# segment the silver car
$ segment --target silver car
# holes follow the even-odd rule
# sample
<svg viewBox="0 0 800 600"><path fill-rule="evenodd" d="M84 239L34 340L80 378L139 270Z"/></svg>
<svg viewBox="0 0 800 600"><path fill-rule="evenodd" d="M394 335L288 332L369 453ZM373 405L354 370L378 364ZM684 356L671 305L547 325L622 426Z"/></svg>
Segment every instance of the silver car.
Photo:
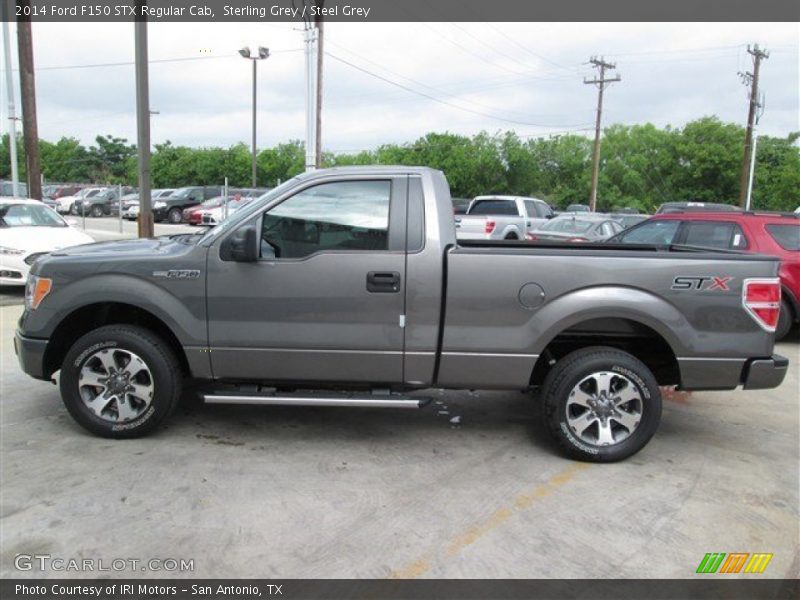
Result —
<svg viewBox="0 0 800 600"><path fill-rule="evenodd" d="M534 240L578 242L598 242L606 240L624 229L620 223L606 215L600 215L592 213L571 213L561 215L547 222L531 234L529 239Z"/></svg>

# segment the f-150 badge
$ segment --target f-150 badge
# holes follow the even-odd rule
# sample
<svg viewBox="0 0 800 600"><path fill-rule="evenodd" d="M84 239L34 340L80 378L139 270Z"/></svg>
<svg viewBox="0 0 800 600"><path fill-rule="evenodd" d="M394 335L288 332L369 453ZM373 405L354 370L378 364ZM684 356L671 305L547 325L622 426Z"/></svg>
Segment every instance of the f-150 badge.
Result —
<svg viewBox="0 0 800 600"><path fill-rule="evenodd" d="M185 269L183 270L173 269L175 270L159 271L153 271L153 277L176 279L192 279L200 277L200 270Z"/></svg>

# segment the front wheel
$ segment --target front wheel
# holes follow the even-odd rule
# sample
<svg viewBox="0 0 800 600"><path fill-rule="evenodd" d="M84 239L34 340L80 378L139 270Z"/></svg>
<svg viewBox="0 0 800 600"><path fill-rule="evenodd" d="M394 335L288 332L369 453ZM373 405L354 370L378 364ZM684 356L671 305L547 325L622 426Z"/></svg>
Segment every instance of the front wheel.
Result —
<svg viewBox="0 0 800 600"><path fill-rule="evenodd" d="M576 459L594 462L613 462L627 458L642 449L654 434L660 421L662 407L659 387L650 370L640 361L628 353L610 347L590 347L573 352L559 360L548 374L542 386L541 395L547 426L553 438L568 455Z"/></svg>
<svg viewBox="0 0 800 600"><path fill-rule="evenodd" d="M172 208L168 213L168 221L172 224L180 224L182 220L182 210L179 208Z"/></svg>
<svg viewBox="0 0 800 600"><path fill-rule="evenodd" d="M113 438L130 438L145 435L154 429L169 416L177 405L181 389L180 366L173 352L165 342L148 330L139 327L126 325L109 325L97 329L81 337L68 351L61 368L60 387L62 399L71 416L84 428L99 436Z"/></svg>
<svg viewBox="0 0 800 600"><path fill-rule="evenodd" d="M103 215L103 207L100 205L93 205L91 211L91 216L97 218L102 217Z"/></svg>

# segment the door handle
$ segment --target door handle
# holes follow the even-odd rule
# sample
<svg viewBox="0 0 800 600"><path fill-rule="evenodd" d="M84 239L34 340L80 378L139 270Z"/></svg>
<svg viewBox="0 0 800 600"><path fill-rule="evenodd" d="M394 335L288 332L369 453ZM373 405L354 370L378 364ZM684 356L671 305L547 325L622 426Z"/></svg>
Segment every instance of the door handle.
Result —
<svg viewBox="0 0 800 600"><path fill-rule="evenodd" d="M401 277L399 272L381 272L373 271L367 273L366 284L367 292L378 293L397 293L400 288Z"/></svg>

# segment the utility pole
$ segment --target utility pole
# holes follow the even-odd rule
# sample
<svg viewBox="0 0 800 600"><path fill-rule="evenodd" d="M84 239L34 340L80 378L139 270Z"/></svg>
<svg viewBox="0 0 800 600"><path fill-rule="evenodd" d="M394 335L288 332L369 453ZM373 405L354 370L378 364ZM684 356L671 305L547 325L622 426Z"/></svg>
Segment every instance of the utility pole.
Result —
<svg viewBox="0 0 800 600"><path fill-rule="evenodd" d="M318 50L317 41L318 30L309 19L304 22L304 36L306 65L305 69L306 79L306 106L307 112L306 135L306 152L305 167L306 171L315 170L317 163L317 154L316 150L317 140L317 134L316 130L317 122L316 109L318 100L317 95L318 80L316 74L316 69L318 64L317 55Z"/></svg>
<svg viewBox="0 0 800 600"><path fill-rule="evenodd" d="M42 200L42 183L38 143L38 134L34 68L31 25L30 20L17 20L17 29L19 70L23 124L23 132L26 157L26 168L28 191L28 197ZM30 0L19 3L23 6L30 6Z"/></svg>
<svg viewBox="0 0 800 600"><path fill-rule="evenodd" d="M584 84L598 85L598 97L596 113L595 137L594 144L592 162L592 178L589 205L592 212L596 211L597 192L599 173L601 122L604 90L607 84L621 81L619 74L612 78L606 78L606 69L612 70L616 68L616 64L606 62L602 56L599 60L596 56L591 58L589 62L594 66L592 67L599 69L599 76L592 79L584 78Z"/></svg>
<svg viewBox="0 0 800 600"><path fill-rule="evenodd" d="M748 117L744 145L740 181L740 193L739 204L743 209L748 202L749 192L750 171L752 167L751 154L753 150L753 138L755 126L762 103L759 100L759 78L761 61L769 57L769 53L756 44L751 48L748 44L747 51L753 58L753 72L740 73L744 85L750 85Z"/></svg>
<svg viewBox="0 0 800 600"><path fill-rule="evenodd" d="M135 22L135 67L136 89L137 131L138 172L140 210L138 217L138 236L142 238L149 238L154 236L154 225L152 209L150 174L150 126L147 22L145 16L140 16ZM137 3L142 6L144 2Z"/></svg>
<svg viewBox="0 0 800 600"><path fill-rule="evenodd" d="M322 168L322 139L321 130L322 124L321 120L322 102L323 70L324 42L324 22L321 14L317 14L315 21L317 32L317 53L316 76L316 107L315 148L315 153L316 157L315 164L316 168ZM322 9L325 0L318 0L318 6Z"/></svg>
<svg viewBox="0 0 800 600"><path fill-rule="evenodd" d="M9 26L10 16L8 12L10 3L2 1L2 19L4 50L4 56L8 110L9 149L11 166L12 186L12 195L16 197L19 193L18 181L19 181L17 156L16 137L16 119L14 95L14 91Z"/></svg>

